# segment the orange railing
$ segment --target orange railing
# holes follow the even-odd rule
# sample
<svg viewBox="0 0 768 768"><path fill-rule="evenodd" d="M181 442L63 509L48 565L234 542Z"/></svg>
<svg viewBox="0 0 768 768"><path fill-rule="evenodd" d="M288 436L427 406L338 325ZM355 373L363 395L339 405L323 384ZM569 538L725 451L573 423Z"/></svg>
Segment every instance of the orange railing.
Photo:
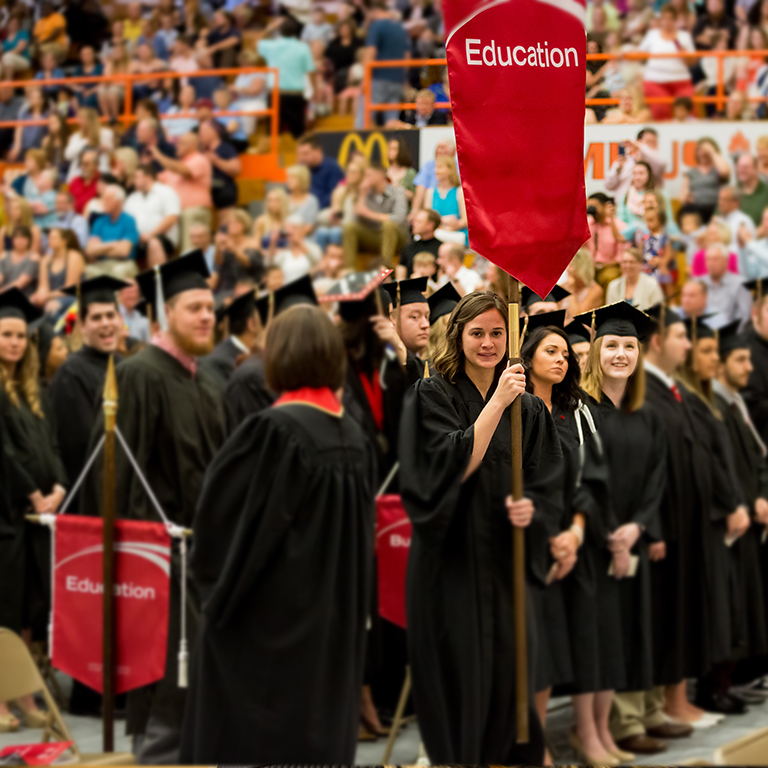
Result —
<svg viewBox="0 0 768 768"><path fill-rule="evenodd" d="M717 93L713 96L693 95L692 102L702 104L716 104L719 110L724 108L727 98L724 81L724 58L729 57L768 59L768 50L760 51L702 51L653 54L638 52L586 54L586 60L594 61L617 60L646 60L650 58L671 58L698 59L706 57L716 57L718 61L718 72ZM372 112L414 109L416 105L412 103L371 104L371 91L372 69L377 68L408 68L430 66L446 66L446 59L415 59L398 61L372 61L365 64L363 88L364 129L372 128ZM585 99L585 106L612 105L620 104L617 98L605 99ZM649 97L645 101L650 104L673 104L674 97ZM434 105L440 109L450 109L450 103L441 102ZM748 100L754 102L766 102L766 97L753 97Z"/></svg>
<svg viewBox="0 0 768 768"><path fill-rule="evenodd" d="M57 85L121 83L125 89L123 111L119 119L125 126L136 120L133 110L133 83L137 81L149 81L182 78L188 80L209 76L223 77L244 74L271 74L273 78L271 93L271 107L263 110L239 110L215 111L215 117L235 117L246 116L250 117L267 116L271 117L270 136L270 152L276 154L278 150L279 136L279 74L276 68L245 67L213 70L202 70L189 73L179 73L174 71L145 74L119 74L107 76L86 76L50 79L42 79L0 82L0 87L10 87L14 88L30 86L37 87ZM0 121L0 128L8 128L23 126L46 125L47 118L26 120ZM192 113L160 114L160 120L194 117Z"/></svg>

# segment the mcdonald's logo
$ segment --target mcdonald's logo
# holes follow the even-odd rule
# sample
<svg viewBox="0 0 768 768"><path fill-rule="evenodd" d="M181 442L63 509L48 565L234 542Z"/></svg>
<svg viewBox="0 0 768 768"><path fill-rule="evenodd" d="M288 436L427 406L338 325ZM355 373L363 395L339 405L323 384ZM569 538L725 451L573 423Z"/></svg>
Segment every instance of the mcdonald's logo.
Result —
<svg viewBox="0 0 768 768"><path fill-rule="evenodd" d="M374 147L378 145L380 157L378 158L384 166L388 166L388 140L381 132L376 131L370 133L367 137L363 138L359 133L350 133L346 135L340 147L337 160L342 169L347 165L351 152L361 152L369 162L372 158Z"/></svg>

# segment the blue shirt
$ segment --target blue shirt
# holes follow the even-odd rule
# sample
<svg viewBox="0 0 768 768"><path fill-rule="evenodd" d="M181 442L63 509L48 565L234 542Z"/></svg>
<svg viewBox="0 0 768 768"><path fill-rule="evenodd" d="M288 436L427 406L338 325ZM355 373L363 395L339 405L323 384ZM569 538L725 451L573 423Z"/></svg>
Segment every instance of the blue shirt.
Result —
<svg viewBox="0 0 768 768"><path fill-rule="evenodd" d="M197 99L204 98L213 100L213 94L223 83L222 79L217 76L199 76L199 77L189 77L189 82L194 88Z"/></svg>
<svg viewBox="0 0 768 768"><path fill-rule="evenodd" d="M295 38L280 37L273 40L259 40L258 45L258 52L266 61L268 66L279 69L279 88L281 92L304 92L306 84L305 79L307 74L315 72L315 65L309 46L305 43Z"/></svg>
<svg viewBox="0 0 768 768"><path fill-rule="evenodd" d="M52 79L64 79L65 75L62 69L57 67L51 72L50 76L41 71L36 73L34 78L35 80ZM49 96L57 94L61 86L62 85L46 85L41 87L42 91ZM94 84L89 84L90 88Z"/></svg>
<svg viewBox="0 0 768 768"><path fill-rule="evenodd" d="M370 25L366 42L367 46L376 48L375 61L381 61L402 60L409 50L409 40L403 25L390 19L381 19L375 21ZM401 68L374 68L372 72L373 79L402 83L405 81L405 70Z"/></svg>
<svg viewBox="0 0 768 768"><path fill-rule="evenodd" d="M310 191L318 200L321 209L329 207L331 202L331 196L333 191L336 187L344 178L344 173L336 160L326 156L316 168L310 168L311 174L311 184Z"/></svg>
<svg viewBox="0 0 768 768"><path fill-rule="evenodd" d="M29 32L20 29L13 38L6 39L2 44L2 53L13 52L18 43L24 40L28 43L20 55L30 60L29 48L30 38Z"/></svg>
<svg viewBox="0 0 768 768"><path fill-rule="evenodd" d="M413 182L415 186L421 186L427 188L435 188L437 185L437 181L435 167L435 160L430 160L425 162L415 177ZM457 173L459 172L457 164Z"/></svg>
<svg viewBox="0 0 768 768"><path fill-rule="evenodd" d="M129 241L134 245L129 258L135 260L136 256L136 246L139 241L139 234L135 219L130 215L122 211L115 221L110 215L103 215L96 219L93 225L91 233L93 237L97 237L104 243L115 242L125 240Z"/></svg>

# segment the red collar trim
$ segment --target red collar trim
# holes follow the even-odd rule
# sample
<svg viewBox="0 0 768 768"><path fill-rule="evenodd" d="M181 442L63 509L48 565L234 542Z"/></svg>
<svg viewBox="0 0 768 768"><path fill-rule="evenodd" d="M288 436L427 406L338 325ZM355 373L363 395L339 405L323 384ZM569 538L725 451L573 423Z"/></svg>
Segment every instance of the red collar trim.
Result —
<svg viewBox="0 0 768 768"><path fill-rule="evenodd" d="M334 393L328 388L314 388L307 387L283 393L273 405L273 407L277 407L290 404L300 404L315 408L335 417L340 418L343 414L343 407Z"/></svg>

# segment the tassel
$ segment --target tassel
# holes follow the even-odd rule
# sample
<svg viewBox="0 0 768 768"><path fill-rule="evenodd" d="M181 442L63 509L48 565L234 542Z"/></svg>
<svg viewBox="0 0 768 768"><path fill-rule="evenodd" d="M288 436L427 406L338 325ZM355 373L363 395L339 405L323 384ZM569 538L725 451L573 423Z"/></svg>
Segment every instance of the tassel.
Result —
<svg viewBox="0 0 768 768"><path fill-rule="evenodd" d="M275 308L275 302L274 291L269 293L267 319L265 331L268 330L274 318Z"/></svg>
<svg viewBox="0 0 768 768"><path fill-rule="evenodd" d="M529 319L527 314L524 319L524 323L522 332L520 336L519 346L520 346L521 350L524 342L528 327L528 323Z"/></svg>
<svg viewBox="0 0 768 768"><path fill-rule="evenodd" d="M159 264L155 268L155 309L160 330L167 331L168 329L167 319L165 311L165 304L164 293L162 283L162 279Z"/></svg>
<svg viewBox="0 0 768 768"><path fill-rule="evenodd" d="M596 313L594 309L592 312L590 332L590 343L593 344L595 340L596 334Z"/></svg>
<svg viewBox="0 0 768 768"><path fill-rule="evenodd" d="M423 378L426 378L425 379L430 377L429 365L429 361L425 361L424 367Z"/></svg>
<svg viewBox="0 0 768 768"><path fill-rule="evenodd" d="M697 341L697 321L696 317L691 317L691 338L692 346L695 348Z"/></svg>

